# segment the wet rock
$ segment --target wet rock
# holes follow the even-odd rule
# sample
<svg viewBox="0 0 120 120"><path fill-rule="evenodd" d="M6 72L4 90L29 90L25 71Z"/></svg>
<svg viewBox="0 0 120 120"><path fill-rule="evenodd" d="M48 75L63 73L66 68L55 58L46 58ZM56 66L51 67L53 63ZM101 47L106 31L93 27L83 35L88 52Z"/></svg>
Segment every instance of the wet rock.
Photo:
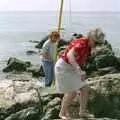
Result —
<svg viewBox="0 0 120 120"><path fill-rule="evenodd" d="M41 49L45 41L48 40L49 36L49 35L45 36L35 47L35 48Z"/></svg>
<svg viewBox="0 0 120 120"><path fill-rule="evenodd" d="M6 120L39 120L40 116L39 113L39 109L33 107L29 107L20 111L10 115L10 116L5 119Z"/></svg>
<svg viewBox="0 0 120 120"><path fill-rule="evenodd" d="M32 67L28 68L27 71L32 73L32 76L35 77L45 77L45 74L42 66L39 67L41 68Z"/></svg>
<svg viewBox="0 0 120 120"><path fill-rule="evenodd" d="M3 72L7 72L18 71L22 72L27 70L27 68L31 66L31 63L28 61L25 62L16 58L11 57L11 59L10 57L7 63L7 65L3 70Z"/></svg>
<svg viewBox="0 0 120 120"><path fill-rule="evenodd" d="M59 105L57 106L56 106L48 110L45 114L41 120L48 120L59 119L59 116L58 115L60 111L60 105Z"/></svg>
<svg viewBox="0 0 120 120"><path fill-rule="evenodd" d="M39 43L39 40L29 40L29 42L34 43Z"/></svg>
<svg viewBox="0 0 120 120"><path fill-rule="evenodd" d="M38 52L31 50L30 50L26 52L27 55L31 55L39 53Z"/></svg>

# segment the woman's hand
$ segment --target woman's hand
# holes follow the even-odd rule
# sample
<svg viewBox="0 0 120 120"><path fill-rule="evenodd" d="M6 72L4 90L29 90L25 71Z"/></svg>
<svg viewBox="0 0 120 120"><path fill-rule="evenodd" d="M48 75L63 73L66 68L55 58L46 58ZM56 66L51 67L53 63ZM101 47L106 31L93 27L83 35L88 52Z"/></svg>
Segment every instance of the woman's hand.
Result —
<svg viewBox="0 0 120 120"><path fill-rule="evenodd" d="M84 80L86 76L86 72L82 70L80 66L78 64L76 68L78 74L80 75L81 80Z"/></svg>
<svg viewBox="0 0 120 120"><path fill-rule="evenodd" d="M81 80L85 80L86 74L86 72L84 71L80 71L80 74Z"/></svg>

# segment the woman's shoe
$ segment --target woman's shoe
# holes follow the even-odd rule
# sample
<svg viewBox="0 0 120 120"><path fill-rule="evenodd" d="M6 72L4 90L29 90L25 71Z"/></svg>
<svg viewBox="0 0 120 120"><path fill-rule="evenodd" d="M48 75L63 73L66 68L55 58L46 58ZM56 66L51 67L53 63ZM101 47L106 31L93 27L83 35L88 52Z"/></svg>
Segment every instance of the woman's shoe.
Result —
<svg viewBox="0 0 120 120"><path fill-rule="evenodd" d="M79 116L82 118L95 118L95 116L94 115L87 112L83 112L85 113L79 113Z"/></svg>
<svg viewBox="0 0 120 120"><path fill-rule="evenodd" d="M65 115L59 114L59 117L63 120L69 120L71 118L67 115Z"/></svg>
<svg viewBox="0 0 120 120"><path fill-rule="evenodd" d="M64 120L68 120L68 117L64 116L60 116L59 115L60 119Z"/></svg>

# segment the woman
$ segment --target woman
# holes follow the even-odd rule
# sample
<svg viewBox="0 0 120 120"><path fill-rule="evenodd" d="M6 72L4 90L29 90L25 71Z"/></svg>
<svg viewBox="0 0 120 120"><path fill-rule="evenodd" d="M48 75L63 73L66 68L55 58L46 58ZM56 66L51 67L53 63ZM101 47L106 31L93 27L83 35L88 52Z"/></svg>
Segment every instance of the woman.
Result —
<svg viewBox="0 0 120 120"><path fill-rule="evenodd" d="M80 109L79 113L80 117L93 117L93 115L91 115L85 110L88 98L89 87L87 83L84 81L85 77L85 71L82 70L80 66L80 65L84 64L87 58L91 53L91 50L95 48L96 47L96 43L97 29L94 31L89 32L88 36L86 37L79 38L75 40L72 41L65 49L60 56L60 57L56 63L55 68L56 86L58 92L60 93L64 93L63 102L62 100L61 108L59 116L62 119L67 120L68 118L68 105L73 101L76 96L76 91L80 90Z"/></svg>
<svg viewBox="0 0 120 120"><path fill-rule="evenodd" d="M59 33L55 31L54 31L50 33L49 38L43 45L42 50L42 61L43 67L45 74L45 85L46 87L51 86L52 82L54 79L54 53L56 49L56 42L59 41L60 37Z"/></svg>

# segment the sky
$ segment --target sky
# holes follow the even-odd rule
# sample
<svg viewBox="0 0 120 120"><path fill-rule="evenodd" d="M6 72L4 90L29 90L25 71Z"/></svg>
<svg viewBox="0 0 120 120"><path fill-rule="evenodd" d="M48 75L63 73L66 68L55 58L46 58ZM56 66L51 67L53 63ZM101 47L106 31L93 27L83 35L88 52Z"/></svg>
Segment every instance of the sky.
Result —
<svg viewBox="0 0 120 120"><path fill-rule="evenodd" d="M24 11L30 11L28 10L33 11L33 10L35 11L37 10L42 11L59 11L60 4L61 0L1 0L0 3L0 11L19 11L17 10ZM64 0L64 5L63 9L64 11L68 11L70 10L74 12L75 11L120 11L120 0Z"/></svg>

